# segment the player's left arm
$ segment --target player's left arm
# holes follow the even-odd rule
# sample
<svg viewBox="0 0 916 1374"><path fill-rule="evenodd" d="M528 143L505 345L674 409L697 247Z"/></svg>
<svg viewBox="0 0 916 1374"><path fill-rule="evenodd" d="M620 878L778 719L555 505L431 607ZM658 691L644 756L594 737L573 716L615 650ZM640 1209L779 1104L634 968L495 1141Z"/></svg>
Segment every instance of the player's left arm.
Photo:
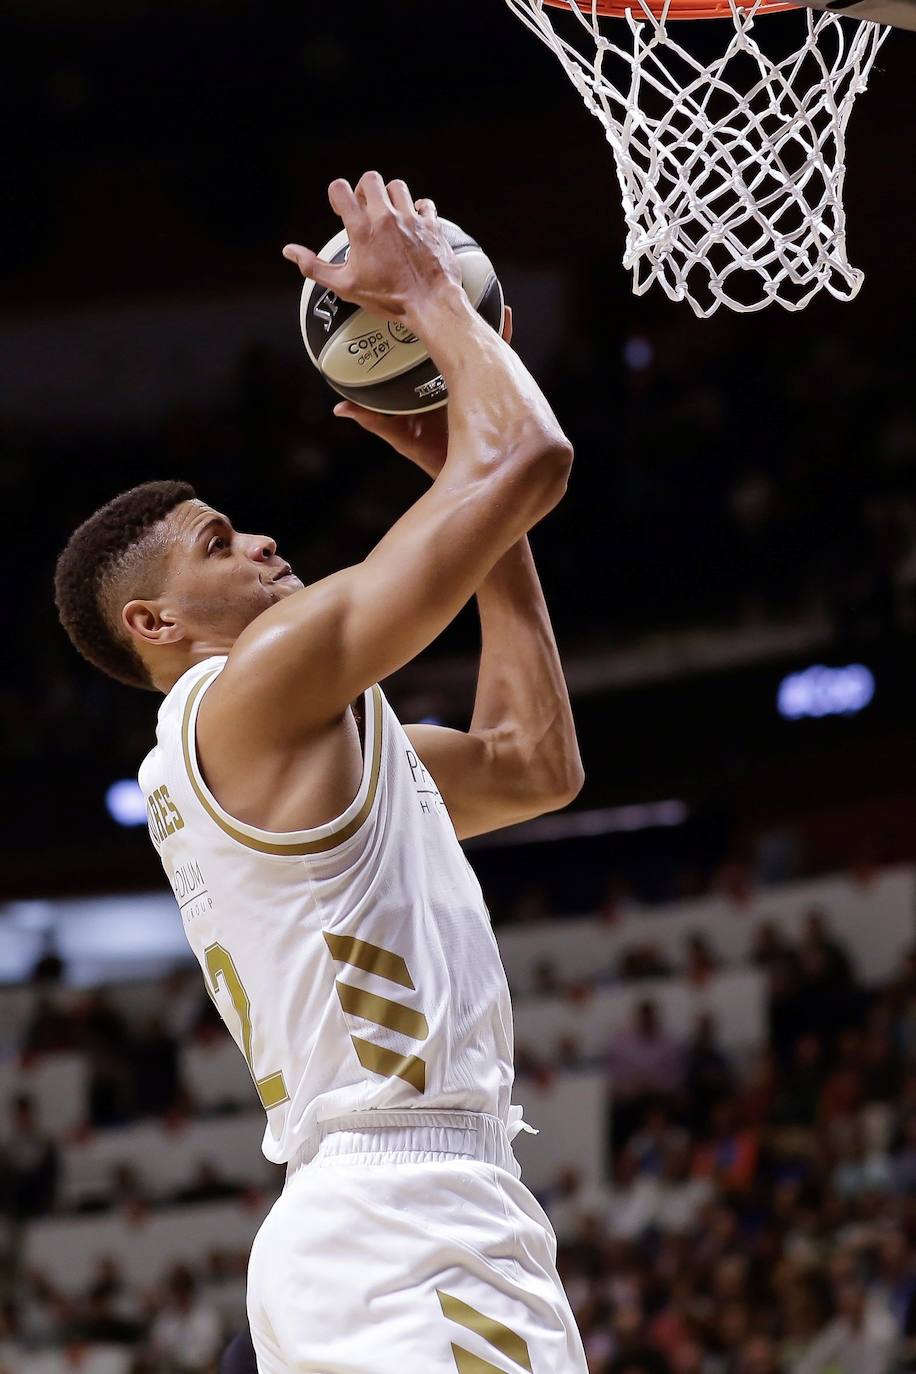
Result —
<svg viewBox="0 0 916 1374"><path fill-rule="evenodd" d="M505 553L478 589L477 598L482 630L482 651L473 716L468 732L421 724L404 727L419 757L438 785L460 839L495 830L567 805L580 791L584 777L568 693L551 622L527 538ZM350 402L337 404L335 414L350 418L388 443L434 479L447 452L447 411L442 409L411 417L390 417L368 411ZM513 316L508 308L504 338L511 340Z"/></svg>
<svg viewBox="0 0 916 1374"><path fill-rule="evenodd" d="M548 611L527 539L522 539L497 563L479 589L477 597L482 629L482 650L473 715L468 732L430 725L409 725L405 728L419 758L437 783L460 839L510 825L567 805L580 791L584 777L568 692Z"/></svg>

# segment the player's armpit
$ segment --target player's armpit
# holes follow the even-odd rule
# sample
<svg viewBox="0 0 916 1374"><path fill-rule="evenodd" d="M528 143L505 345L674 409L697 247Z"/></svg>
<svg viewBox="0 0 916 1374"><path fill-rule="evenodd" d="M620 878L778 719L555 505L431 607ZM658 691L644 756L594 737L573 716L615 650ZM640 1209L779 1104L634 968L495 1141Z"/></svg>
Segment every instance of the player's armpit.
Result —
<svg viewBox="0 0 916 1374"><path fill-rule="evenodd" d="M509 826L568 805L578 792L578 785L570 781L548 756L540 757L508 730L467 733L439 726L419 724L404 727L421 763L431 775L444 800L460 840Z"/></svg>

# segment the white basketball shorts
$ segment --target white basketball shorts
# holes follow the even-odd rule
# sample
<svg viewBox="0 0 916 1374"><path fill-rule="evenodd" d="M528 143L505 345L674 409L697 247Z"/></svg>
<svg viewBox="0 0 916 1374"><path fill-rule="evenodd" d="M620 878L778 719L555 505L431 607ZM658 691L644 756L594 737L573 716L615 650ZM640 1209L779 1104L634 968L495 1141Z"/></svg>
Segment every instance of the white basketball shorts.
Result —
<svg viewBox="0 0 916 1374"><path fill-rule="evenodd" d="M319 1146L307 1164L291 1163L284 1190L256 1235L248 1270L248 1313L260 1374L497 1374L587 1374L580 1336L555 1267L556 1240L547 1217L522 1182L504 1125L495 1118L473 1113L377 1112L342 1118L325 1126Z"/></svg>

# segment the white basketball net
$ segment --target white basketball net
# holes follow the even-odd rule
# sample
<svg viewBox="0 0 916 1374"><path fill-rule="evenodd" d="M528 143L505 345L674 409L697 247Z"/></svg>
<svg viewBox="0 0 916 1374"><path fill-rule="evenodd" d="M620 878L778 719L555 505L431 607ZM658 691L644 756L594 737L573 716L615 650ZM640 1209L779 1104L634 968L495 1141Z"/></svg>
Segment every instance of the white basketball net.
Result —
<svg viewBox="0 0 916 1374"><path fill-rule="evenodd" d="M847 259L842 195L845 170L845 129L856 95L866 88L867 74L888 30L879 24L806 11L763 18L784 33L789 22L804 31L804 41L776 59L762 52L752 31L761 0L744 10L729 0L732 20L667 22L670 0L656 18L644 0L635 0L625 19L604 18L567 0L568 14L549 9L542 0L506 0L510 8L553 50L590 110L601 120L615 157L627 228L624 267L632 268L634 293L641 296L656 279L673 301L688 300L698 316L710 316L721 304L743 313L777 302L791 311L803 308L821 287L844 301L855 297L864 277ZM725 53L702 63L676 40L694 35L698 27L727 33Z"/></svg>

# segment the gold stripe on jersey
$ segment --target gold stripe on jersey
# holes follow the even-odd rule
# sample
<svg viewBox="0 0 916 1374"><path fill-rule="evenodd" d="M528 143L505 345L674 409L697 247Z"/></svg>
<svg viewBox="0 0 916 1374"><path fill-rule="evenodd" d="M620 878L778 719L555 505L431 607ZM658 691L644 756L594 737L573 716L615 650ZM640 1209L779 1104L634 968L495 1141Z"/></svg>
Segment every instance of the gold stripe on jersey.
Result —
<svg viewBox="0 0 916 1374"><path fill-rule="evenodd" d="M425 1061L413 1055L401 1055L389 1049L376 1045L355 1035L351 1035L351 1039L363 1067L384 1077L398 1077L409 1083L420 1093L425 1092L426 1074Z"/></svg>
<svg viewBox="0 0 916 1374"><path fill-rule="evenodd" d="M455 1322L480 1335L485 1341L531 1374L532 1367L527 1343L520 1335L494 1318L486 1316L456 1297L436 1289L443 1315L449 1320ZM473 1370L473 1365L467 1365L468 1370ZM453 1346L453 1352L461 1349ZM481 1368L486 1369L485 1363Z"/></svg>
<svg viewBox="0 0 916 1374"><path fill-rule="evenodd" d="M415 987L404 958L396 953L355 937L345 936L324 932L324 938L334 960L376 975L414 991Z"/></svg>
<svg viewBox="0 0 916 1374"><path fill-rule="evenodd" d="M505 1374L503 1370L469 1351L452 1343L451 1348L456 1365L458 1374Z"/></svg>
<svg viewBox="0 0 916 1374"><path fill-rule="evenodd" d="M219 814L198 782L193 766L194 752L190 726L194 706L203 689L221 669L216 669L202 677L189 694L182 721L182 744L185 766L192 787L198 800L211 819L229 836L243 845L260 853L290 857L311 855L326 852L345 842L357 832L369 814L376 797L381 765L383 712L381 692L377 685L372 688L373 706L373 746L367 794L358 812L349 822L322 838L305 842L277 839L269 841L251 836Z"/></svg>
<svg viewBox="0 0 916 1374"><path fill-rule="evenodd" d="M339 999L344 1012L398 1032L410 1038L421 1041L427 1038L429 1030L425 1015L404 1005L338 980L336 986Z"/></svg>

